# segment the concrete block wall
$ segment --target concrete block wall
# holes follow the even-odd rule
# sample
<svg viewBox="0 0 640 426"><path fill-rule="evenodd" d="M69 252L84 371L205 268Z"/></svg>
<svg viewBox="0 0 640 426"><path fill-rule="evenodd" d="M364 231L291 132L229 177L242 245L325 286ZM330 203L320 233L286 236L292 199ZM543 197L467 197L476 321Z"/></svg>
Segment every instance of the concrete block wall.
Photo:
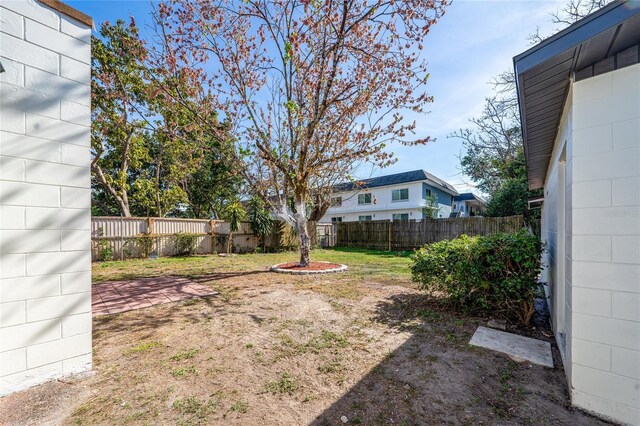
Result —
<svg viewBox="0 0 640 426"><path fill-rule="evenodd" d="M571 305L571 320L572 348L570 360L572 399L575 405L625 423L640 425L640 64L576 82L573 86L573 134L571 184L572 221L571 266L569 278L572 284Z"/></svg>
<svg viewBox="0 0 640 426"><path fill-rule="evenodd" d="M91 370L90 189L90 27L34 0L3 0L0 6L0 60L6 71L0 75L0 396L56 377Z"/></svg>
<svg viewBox="0 0 640 426"><path fill-rule="evenodd" d="M553 329L563 362L569 387L571 384L571 365L570 361L572 354L571 324L572 316L572 288L571 277L572 245L573 237L571 233L572 225L571 221L572 201L571 203L572 185L571 180L572 162L573 130L572 126L573 114L572 107L573 91L569 90L566 103L566 107L561 118L559 129L549 163L544 190L544 204L542 209L541 232L542 238L546 245L546 250L543 254L542 262L545 267L541 277L551 314ZM562 169L564 169L564 189L562 185ZM564 219L564 232L561 228L562 219Z"/></svg>

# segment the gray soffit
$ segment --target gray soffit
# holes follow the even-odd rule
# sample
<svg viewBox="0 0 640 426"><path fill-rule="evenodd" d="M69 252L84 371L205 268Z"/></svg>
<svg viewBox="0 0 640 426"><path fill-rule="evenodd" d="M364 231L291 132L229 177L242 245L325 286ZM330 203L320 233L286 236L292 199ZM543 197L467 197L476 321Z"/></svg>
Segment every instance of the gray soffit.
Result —
<svg viewBox="0 0 640 426"><path fill-rule="evenodd" d="M534 189L543 187L549 161L570 85L570 80L573 75L579 80L638 63L640 52L640 0L618 0L575 23L514 58L514 65L528 174L529 188Z"/></svg>

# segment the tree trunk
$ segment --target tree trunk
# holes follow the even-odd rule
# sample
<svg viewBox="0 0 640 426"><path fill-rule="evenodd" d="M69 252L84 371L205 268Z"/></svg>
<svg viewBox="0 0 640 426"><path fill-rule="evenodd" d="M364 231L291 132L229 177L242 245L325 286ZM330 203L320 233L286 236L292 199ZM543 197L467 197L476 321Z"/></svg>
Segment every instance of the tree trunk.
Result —
<svg viewBox="0 0 640 426"><path fill-rule="evenodd" d="M300 266L308 266L310 262L310 239L307 227L306 221L302 221L297 223L299 241L300 251Z"/></svg>
<svg viewBox="0 0 640 426"><path fill-rule="evenodd" d="M309 265L310 261L310 239L307 227L306 206L303 200L302 201L296 200L296 225L298 233L300 256L300 260L299 265L305 267Z"/></svg>
<svg viewBox="0 0 640 426"><path fill-rule="evenodd" d="M130 209L129 208L128 203L125 203L122 199L118 199L118 202L119 204L124 217L131 217Z"/></svg>
<svg viewBox="0 0 640 426"><path fill-rule="evenodd" d="M124 217L131 217L129 206L128 197L126 191L118 192L114 187L110 185L100 166L97 165L97 159L94 159L94 161L92 164L92 170L99 180L102 185L114 198L118 204L122 213Z"/></svg>

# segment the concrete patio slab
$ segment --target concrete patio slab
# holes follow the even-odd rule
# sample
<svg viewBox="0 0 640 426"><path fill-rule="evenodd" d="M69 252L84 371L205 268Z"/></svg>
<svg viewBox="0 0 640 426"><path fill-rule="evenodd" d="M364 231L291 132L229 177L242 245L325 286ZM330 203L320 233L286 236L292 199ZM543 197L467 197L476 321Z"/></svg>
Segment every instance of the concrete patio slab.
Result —
<svg viewBox="0 0 640 426"><path fill-rule="evenodd" d="M532 363L552 368L554 367L550 343L539 340L518 335L494 329L479 326L470 341L471 345L482 347L504 353L512 357L528 361Z"/></svg>
<svg viewBox="0 0 640 426"><path fill-rule="evenodd" d="M92 308L93 316L112 314L150 307L159 304L175 302L196 297L204 297L218 294L206 286L182 277L175 277L167 276L163 277L145 278L136 280L108 282L94 284L92 288Z"/></svg>

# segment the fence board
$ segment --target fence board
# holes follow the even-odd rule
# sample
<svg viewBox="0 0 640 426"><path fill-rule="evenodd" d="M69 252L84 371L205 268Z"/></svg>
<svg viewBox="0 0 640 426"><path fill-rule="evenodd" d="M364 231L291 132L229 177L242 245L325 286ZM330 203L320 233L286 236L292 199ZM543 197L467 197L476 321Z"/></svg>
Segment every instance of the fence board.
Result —
<svg viewBox="0 0 640 426"><path fill-rule="evenodd" d="M161 256L171 256L176 254L176 234L190 234L196 238L195 254L207 254L226 251L230 227L228 222L213 220L172 218L116 217L91 217L92 260L103 260L107 252L110 258L119 259L145 257L144 243L151 244L151 250ZM290 226L277 223L271 235L266 236L263 243L253 234L250 222L242 222L238 231L233 233L232 242L234 252L251 252L263 244L266 250L281 250L297 248L297 236ZM319 224L309 221L308 228L313 246L331 247L335 245L336 237L332 224Z"/></svg>
<svg viewBox="0 0 640 426"><path fill-rule="evenodd" d="M313 246L330 247L336 246L357 247L381 250L407 250L419 247L427 243L456 238L462 234L472 235L485 235L498 232L515 232L524 226L523 216L513 216L500 218L478 217L435 219L425 219L418 221L399 222L383 221L353 222L343 222L335 224L320 224L309 221L308 228ZM152 250L160 256L176 255L175 244L176 234L184 233L196 236L196 254L205 254L226 251L229 231L229 224L225 221L193 219L169 218L149 218L93 217L91 225L92 239L92 258L97 261L102 259L105 247L111 252L111 256L116 259L140 257L146 255L139 245L144 238L151 239ZM264 243L253 233L249 222L242 222L239 231L233 234L233 248L235 252L251 252L263 245L266 250L290 250L297 248L297 236L290 226L277 223L272 234L265 237Z"/></svg>
<svg viewBox="0 0 640 426"><path fill-rule="evenodd" d="M383 250L410 250L429 243L456 238L463 234L471 236L492 234L499 232L516 232L524 227L524 221L523 216L512 216L510 217L472 217L399 221L394 222L389 221L340 222L333 225L335 229L335 246L350 247L358 247Z"/></svg>

